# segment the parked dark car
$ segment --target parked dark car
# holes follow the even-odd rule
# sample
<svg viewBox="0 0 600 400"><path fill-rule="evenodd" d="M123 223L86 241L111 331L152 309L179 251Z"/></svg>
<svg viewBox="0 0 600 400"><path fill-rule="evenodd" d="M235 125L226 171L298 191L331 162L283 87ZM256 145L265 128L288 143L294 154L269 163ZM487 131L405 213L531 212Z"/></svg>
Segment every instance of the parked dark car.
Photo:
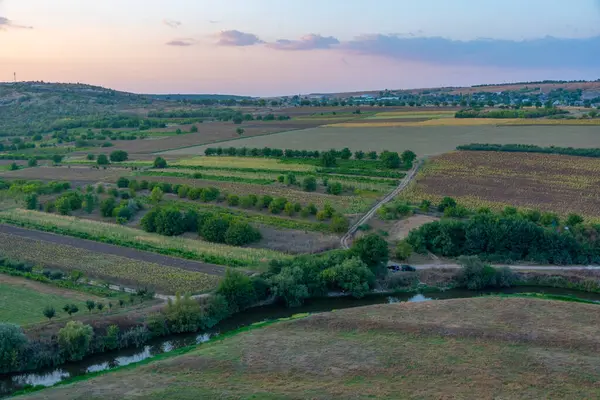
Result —
<svg viewBox="0 0 600 400"><path fill-rule="evenodd" d="M412 266L408 265L401 265L401 271L408 272L412 272L416 271L416 268Z"/></svg>
<svg viewBox="0 0 600 400"><path fill-rule="evenodd" d="M395 271L393 272L401 271L401 267L398 265L392 264L387 266L388 270Z"/></svg>

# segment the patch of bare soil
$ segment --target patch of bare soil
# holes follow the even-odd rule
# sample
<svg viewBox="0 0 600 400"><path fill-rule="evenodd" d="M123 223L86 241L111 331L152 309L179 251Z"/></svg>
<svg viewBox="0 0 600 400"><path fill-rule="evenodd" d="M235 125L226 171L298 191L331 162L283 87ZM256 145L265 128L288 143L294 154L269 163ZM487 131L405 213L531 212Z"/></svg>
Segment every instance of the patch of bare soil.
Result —
<svg viewBox="0 0 600 400"><path fill-rule="evenodd" d="M307 254L318 253L338 248L340 244L340 238L333 235L328 235L320 233L296 230L282 229L281 230L266 226L261 226L260 229L263 239L259 242L249 246L255 248L264 248L283 252L291 254Z"/></svg>
<svg viewBox="0 0 600 400"><path fill-rule="evenodd" d="M418 228L425 224L437 221L441 218L421 214L417 214L396 222L389 228L389 238L396 241L401 240L407 237L410 231Z"/></svg>

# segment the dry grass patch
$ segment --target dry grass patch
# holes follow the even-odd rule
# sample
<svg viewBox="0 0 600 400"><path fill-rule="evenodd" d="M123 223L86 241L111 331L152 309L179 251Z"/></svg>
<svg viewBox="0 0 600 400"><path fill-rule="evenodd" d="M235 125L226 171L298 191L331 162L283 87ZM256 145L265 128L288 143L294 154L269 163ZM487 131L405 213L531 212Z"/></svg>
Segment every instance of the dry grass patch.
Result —
<svg viewBox="0 0 600 400"><path fill-rule="evenodd" d="M47 390L25 397L31 399L147 398L152 399L179 398L183 399L204 398L237 399L241 398L354 399L374 398L387 399L406 399L473 398L473 392L481 399L597 398L600 394L597 382L600 369L600 341L596 332L600 317L598 306L527 299L477 298L468 299L373 306L317 315L302 320L280 323L200 346L193 353L111 373L89 380ZM127 385L116 384L126 381Z"/></svg>

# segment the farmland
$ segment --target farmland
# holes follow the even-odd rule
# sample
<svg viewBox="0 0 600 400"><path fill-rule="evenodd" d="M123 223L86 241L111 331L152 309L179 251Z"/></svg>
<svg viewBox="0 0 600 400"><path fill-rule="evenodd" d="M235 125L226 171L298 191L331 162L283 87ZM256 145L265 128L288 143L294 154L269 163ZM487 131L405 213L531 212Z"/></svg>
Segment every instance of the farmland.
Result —
<svg viewBox="0 0 600 400"><path fill-rule="evenodd" d="M478 398L597 398L600 394L596 380L599 361L597 353L600 344L595 334L599 319L596 305L528 299L486 297L474 299L383 305L338 311L275 324L212 341L184 354L151 362L28 395L24 399L145 398L149 399L180 398L277 398L353 399L470 398L476 392Z"/></svg>
<svg viewBox="0 0 600 400"><path fill-rule="evenodd" d="M191 292L198 293L208 291L215 287L219 280L219 276L206 274L202 272L165 265L118 256L107 252L94 251L69 245L8 234L0 233L0 253L9 258L25 261L49 268L55 268L65 272L79 271L91 278L123 285L127 287L138 288L148 288L164 294L174 294L178 292ZM163 261L160 257L156 257L158 262ZM102 246L88 246L93 248Z"/></svg>
<svg viewBox="0 0 600 400"><path fill-rule="evenodd" d="M431 159L421 172L416 182L401 198L418 203L421 199L428 199L436 203L446 196L454 197L463 205L474 208L486 206L499 210L508 205L556 212L563 215L574 212L592 218L600 218L600 160L591 158L558 155L523 153L467 152L453 152Z"/></svg>
<svg viewBox="0 0 600 400"><path fill-rule="evenodd" d="M488 124L480 126L382 127L375 128L359 127L354 128L334 127L323 127L282 133L265 137L246 138L218 144L223 147L266 147L300 149L305 149L310 142L311 148L317 150L326 150L346 145L357 149L379 151L386 149L392 151L401 151L409 149L421 156L439 154L454 150L458 145L471 143L530 144L581 147L579 148L600 147L600 138L597 133L597 126L510 126L496 127ZM174 156L199 155L209 146L195 146L167 152L163 154Z"/></svg>
<svg viewBox="0 0 600 400"><path fill-rule="evenodd" d="M80 310L86 309L84 304L86 300L92 300L96 302L108 302L108 300L100 297L69 290L52 287L48 285L4 275L0 275L0 321L21 324L29 324L43 321L46 319L42 312L45 307L51 306L57 311L58 317L64 319L67 315L66 313L60 316L62 307L66 304L76 304Z"/></svg>
<svg viewBox="0 0 600 400"><path fill-rule="evenodd" d="M286 256L281 253L265 250L248 249L211 243L185 238L160 236L135 229L106 223L32 211L16 209L0 212L0 221L40 230L55 232L60 234L116 244L124 246L197 260L216 263L223 265L257 267L271 259L283 258Z"/></svg>

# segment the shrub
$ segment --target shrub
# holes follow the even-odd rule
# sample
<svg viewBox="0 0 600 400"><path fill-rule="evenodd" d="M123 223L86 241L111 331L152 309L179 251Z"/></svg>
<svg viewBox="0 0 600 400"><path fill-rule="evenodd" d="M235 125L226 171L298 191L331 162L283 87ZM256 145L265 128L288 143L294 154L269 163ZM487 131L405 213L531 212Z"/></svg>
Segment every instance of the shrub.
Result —
<svg viewBox="0 0 600 400"><path fill-rule="evenodd" d="M119 335L120 331L118 325L111 325L106 329L106 334L103 338L103 342L106 349L111 350L116 350L119 346Z"/></svg>
<svg viewBox="0 0 600 400"><path fill-rule="evenodd" d="M345 216L341 215L334 215L331 222L331 230L336 233L344 233L348 230L349 226L349 222L347 218Z"/></svg>
<svg viewBox="0 0 600 400"><path fill-rule="evenodd" d="M113 151L110 155L110 158L111 162L122 162L127 160L128 158L128 153L122 150L115 150L117 151Z"/></svg>
<svg viewBox="0 0 600 400"><path fill-rule="evenodd" d="M376 234L367 234L354 242L351 249L351 253L359 258L370 268L375 272L379 272L377 271L388 262L389 256L389 251L387 242L380 236Z"/></svg>
<svg viewBox="0 0 600 400"><path fill-rule="evenodd" d="M99 154L97 158L97 164L100 165L108 165L109 163L108 157L105 155L103 154Z"/></svg>
<svg viewBox="0 0 600 400"><path fill-rule="evenodd" d="M269 211L274 214L278 214L282 212L284 209L287 202L287 199L283 198L284 197L281 197L277 198L272 201L271 202L268 207Z"/></svg>
<svg viewBox="0 0 600 400"><path fill-rule="evenodd" d="M173 333L190 332L196 331L199 328L202 311L199 303L187 294L182 297L178 294L176 297L175 301L169 300L164 312L168 325L169 331Z"/></svg>
<svg viewBox="0 0 600 400"><path fill-rule="evenodd" d="M272 291L276 297L283 300L288 307L296 307L302 305L305 299L310 296L308 288L306 284L302 282L303 278L303 270L299 267L289 267L283 269L271 279Z"/></svg>
<svg viewBox="0 0 600 400"><path fill-rule="evenodd" d="M288 186L295 185L297 180L295 175L291 173L289 173L285 175L284 180L284 184Z"/></svg>
<svg viewBox="0 0 600 400"><path fill-rule="evenodd" d="M358 258L351 258L334 267L325 270L322 274L323 278L328 282L331 287L339 289L349 292L354 298L363 298L369 291L370 287L374 284L375 276L365 263Z"/></svg>
<svg viewBox="0 0 600 400"><path fill-rule="evenodd" d="M93 336L93 328L89 325L85 325L78 321L69 321L66 326L59 330L58 335L58 342L61 350L67 359L71 361L77 361L82 359L88 352Z"/></svg>
<svg viewBox="0 0 600 400"><path fill-rule="evenodd" d="M395 152L394 152L385 151L380 154L380 159L382 163L382 165L386 168L392 169L396 169L400 167L401 163L401 160L399 155Z"/></svg>
<svg viewBox="0 0 600 400"><path fill-rule="evenodd" d="M94 158L96 158L94 154L90 153L91 154L87 154L86 158L88 159L86 160L92 161L96 159Z"/></svg>
<svg viewBox="0 0 600 400"><path fill-rule="evenodd" d="M183 217L180 211L171 207L160 208L154 218L154 224L156 233L167 236L176 236L185 232L187 227Z"/></svg>
<svg viewBox="0 0 600 400"><path fill-rule="evenodd" d="M341 183L339 182L332 182L334 183L330 183L327 187L327 193L335 195L339 195L342 193L343 189L343 187Z"/></svg>
<svg viewBox="0 0 600 400"><path fill-rule="evenodd" d="M152 203L157 204L162 201L164 194L163 190L157 186L153 188L151 192L150 199Z"/></svg>
<svg viewBox="0 0 600 400"><path fill-rule="evenodd" d="M438 211L443 212L444 212L446 208L452 207L456 207L457 203L456 202L453 198L449 197L444 197L440 204L438 206Z"/></svg>
<svg viewBox="0 0 600 400"><path fill-rule="evenodd" d="M100 211L102 216L105 217L111 217L116 206L116 201L114 197L109 197L101 201L100 206Z"/></svg>
<svg viewBox="0 0 600 400"><path fill-rule="evenodd" d="M230 194L227 197L227 204L230 206L238 206L240 202L240 199L238 195Z"/></svg>
<svg viewBox="0 0 600 400"><path fill-rule="evenodd" d="M244 196L240 199L240 203L241 207L248 209L253 207L257 204L258 200L256 195L250 195Z"/></svg>
<svg viewBox="0 0 600 400"><path fill-rule="evenodd" d="M303 179L302 184L302 189L307 192L312 192L316 191L317 187L317 181L315 177L311 176L308 176Z"/></svg>
<svg viewBox="0 0 600 400"><path fill-rule="evenodd" d="M312 216L313 215L317 215L318 210L316 206L312 203L310 203L306 208Z"/></svg>
<svg viewBox="0 0 600 400"><path fill-rule="evenodd" d="M38 207L38 198L37 194L33 193L29 193L31 194L26 195L24 201L25 199L25 205L26 209L31 210L36 210Z"/></svg>
<svg viewBox="0 0 600 400"><path fill-rule="evenodd" d="M18 368L21 356L25 350L28 341L24 333L20 327L16 325L2 322L0 325L0 372L8 372Z"/></svg>
<svg viewBox="0 0 600 400"><path fill-rule="evenodd" d="M496 269L484 263L476 256L462 256L457 260L461 266L461 270L457 278L459 286L464 287L470 290L481 290L490 287L510 287L514 282L514 275L509 268Z"/></svg>
<svg viewBox="0 0 600 400"><path fill-rule="evenodd" d="M264 209L268 209L273 201L273 199L272 197L268 195L263 195L265 196L262 196L259 202L259 207Z"/></svg>
<svg viewBox="0 0 600 400"><path fill-rule="evenodd" d="M200 227L199 231L201 236L206 240L210 242L219 243L224 243L225 241L226 234L229 228L229 222L221 218L216 217L212 217L207 219L204 224Z"/></svg>
<svg viewBox="0 0 600 400"><path fill-rule="evenodd" d="M168 165L165 159L161 157L157 157L154 161L153 166L154 168L161 169L166 168Z"/></svg>
<svg viewBox="0 0 600 400"><path fill-rule="evenodd" d="M239 271L228 268L226 271L225 276L218 286L216 293L224 297L229 305L229 311L232 313L238 312L250 307L255 303L257 298L253 284L250 278L245 274Z"/></svg>
<svg viewBox="0 0 600 400"><path fill-rule="evenodd" d="M117 181L116 183L118 188L127 188L129 185L129 181L128 179L124 177L120 177Z"/></svg>
<svg viewBox="0 0 600 400"><path fill-rule="evenodd" d="M241 246L261 240L262 236L259 230L253 227L249 224L245 222L235 222L231 223L226 232L224 238L225 243L234 246Z"/></svg>

